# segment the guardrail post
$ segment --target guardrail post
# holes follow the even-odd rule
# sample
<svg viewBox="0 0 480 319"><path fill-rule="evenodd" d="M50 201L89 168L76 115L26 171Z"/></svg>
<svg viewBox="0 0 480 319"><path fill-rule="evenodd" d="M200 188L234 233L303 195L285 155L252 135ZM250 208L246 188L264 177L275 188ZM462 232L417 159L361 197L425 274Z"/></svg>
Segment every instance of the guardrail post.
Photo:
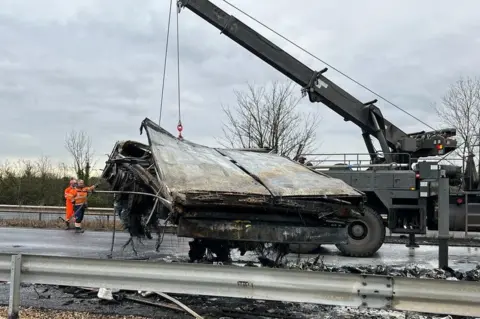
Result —
<svg viewBox="0 0 480 319"><path fill-rule="evenodd" d="M465 239L469 238L468 237L468 228L469 223L468 219L469 209L469 205L468 196L470 192L466 191L468 192L465 192Z"/></svg>
<svg viewBox="0 0 480 319"><path fill-rule="evenodd" d="M446 171L441 169L438 183L438 227L439 249L439 268L448 267L448 251L449 229L449 220L450 216L449 201L449 180L446 176Z"/></svg>
<svg viewBox="0 0 480 319"><path fill-rule="evenodd" d="M39 221L43 220L42 219L42 213L39 213Z"/></svg>
<svg viewBox="0 0 480 319"><path fill-rule="evenodd" d="M20 293L21 269L21 255L13 255L11 263L11 270L10 287L9 298L8 319L19 319Z"/></svg>

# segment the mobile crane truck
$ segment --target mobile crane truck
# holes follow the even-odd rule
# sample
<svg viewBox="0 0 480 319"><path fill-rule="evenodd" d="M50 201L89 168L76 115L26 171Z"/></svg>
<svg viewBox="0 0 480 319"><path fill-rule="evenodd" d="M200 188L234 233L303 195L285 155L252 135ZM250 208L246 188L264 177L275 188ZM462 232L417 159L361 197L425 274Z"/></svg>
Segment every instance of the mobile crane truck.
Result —
<svg viewBox="0 0 480 319"><path fill-rule="evenodd" d="M423 161L422 158L449 154L457 148L457 141L453 138L456 134L455 128L426 132L406 133L383 117L381 110L375 105L377 99L365 103L360 101L324 76L327 70L314 71L232 15L228 14L208 0L179 0L177 4L179 11L185 7L214 26L225 35L301 86L303 95L308 95L310 102L321 102L348 121L352 122L360 128L369 156L369 162L365 170L342 163L328 167L326 173L333 177L341 179L367 195L367 207L364 216L348 225L349 243L344 245L340 244L336 245L344 255L357 257L370 256L382 246L385 238L385 225L394 233L409 234L409 246L416 246L414 234L426 234L427 229L437 230L437 192L440 169L446 170L452 186L461 186L461 167L453 165L441 165L437 162ZM462 220L464 194L460 191L450 193L451 207L451 229L459 230L458 220ZM470 169L467 173L470 178L475 177L474 186L478 187L478 176ZM377 152L372 141L372 137L378 141L381 151ZM326 169L315 165L313 169ZM387 215L386 221L381 218L383 214ZM474 167L472 157L470 166Z"/></svg>

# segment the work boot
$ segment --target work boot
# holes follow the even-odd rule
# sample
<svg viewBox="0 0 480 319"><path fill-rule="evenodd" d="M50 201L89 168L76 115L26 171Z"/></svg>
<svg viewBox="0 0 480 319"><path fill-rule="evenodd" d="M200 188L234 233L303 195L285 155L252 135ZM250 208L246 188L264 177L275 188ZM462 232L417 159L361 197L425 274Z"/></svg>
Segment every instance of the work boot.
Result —
<svg viewBox="0 0 480 319"><path fill-rule="evenodd" d="M78 227L76 228L75 229L75 233L84 233L84 230L82 228Z"/></svg>
<svg viewBox="0 0 480 319"><path fill-rule="evenodd" d="M65 221L65 222L66 227L65 230L69 230L73 228L70 227L70 225L69 221Z"/></svg>

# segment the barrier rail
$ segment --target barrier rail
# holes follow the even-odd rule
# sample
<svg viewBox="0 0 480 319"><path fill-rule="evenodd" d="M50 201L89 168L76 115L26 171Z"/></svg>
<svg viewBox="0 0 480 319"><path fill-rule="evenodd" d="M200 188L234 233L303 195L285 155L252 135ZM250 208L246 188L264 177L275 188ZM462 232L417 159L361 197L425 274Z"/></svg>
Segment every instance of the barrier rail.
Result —
<svg viewBox="0 0 480 319"><path fill-rule="evenodd" d="M44 206L22 205L0 205L0 217L2 213L13 213L30 214L34 214L38 215L38 220L42 220L43 215L65 215L65 207L59 206ZM110 217L113 216L113 208L89 207L84 215L91 216L97 216L106 217L108 222L110 221Z"/></svg>
<svg viewBox="0 0 480 319"><path fill-rule="evenodd" d="M24 205L8 205L2 204L4 205L0 205L0 213L32 213L65 214L65 206L46 206ZM92 214L102 215L113 214L113 208L89 207L88 210L89 213Z"/></svg>
<svg viewBox="0 0 480 319"><path fill-rule="evenodd" d="M371 275L344 274L263 268L207 265L202 264L162 263L128 260L110 260L52 256L0 254L0 281L10 281L10 293L9 316L15 317L18 313L20 298L20 283L74 286L97 288L106 287L127 290L143 290L185 294L312 303L329 305L385 309L468 316L480 316L480 286L478 282L419 279Z"/></svg>

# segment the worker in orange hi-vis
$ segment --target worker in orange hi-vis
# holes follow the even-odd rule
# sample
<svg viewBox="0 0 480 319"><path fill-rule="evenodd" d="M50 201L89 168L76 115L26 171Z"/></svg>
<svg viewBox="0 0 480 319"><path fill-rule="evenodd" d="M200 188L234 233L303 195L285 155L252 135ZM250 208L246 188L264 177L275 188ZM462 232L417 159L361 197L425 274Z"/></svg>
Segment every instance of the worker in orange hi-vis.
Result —
<svg viewBox="0 0 480 319"><path fill-rule="evenodd" d="M74 216L74 200L76 191L76 187L77 181L73 177L70 181L69 185L64 191L64 196L66 201L65 204L66 210L65 221L66 225L66 229L72 229L74 228L70 228L70 221Z"/></svg>
<svg viewBox="0 0 480 319"><path fill-rule="evenodd" d="M88 193L93 191L95 189L95 185L91 186L85 186L83 180L78 180L77 187L75 193L74 205L75 223L75 233L83 233L84 231L82 228L82 222L84 217L85 211L88 205L87 201Z"/></svg>

